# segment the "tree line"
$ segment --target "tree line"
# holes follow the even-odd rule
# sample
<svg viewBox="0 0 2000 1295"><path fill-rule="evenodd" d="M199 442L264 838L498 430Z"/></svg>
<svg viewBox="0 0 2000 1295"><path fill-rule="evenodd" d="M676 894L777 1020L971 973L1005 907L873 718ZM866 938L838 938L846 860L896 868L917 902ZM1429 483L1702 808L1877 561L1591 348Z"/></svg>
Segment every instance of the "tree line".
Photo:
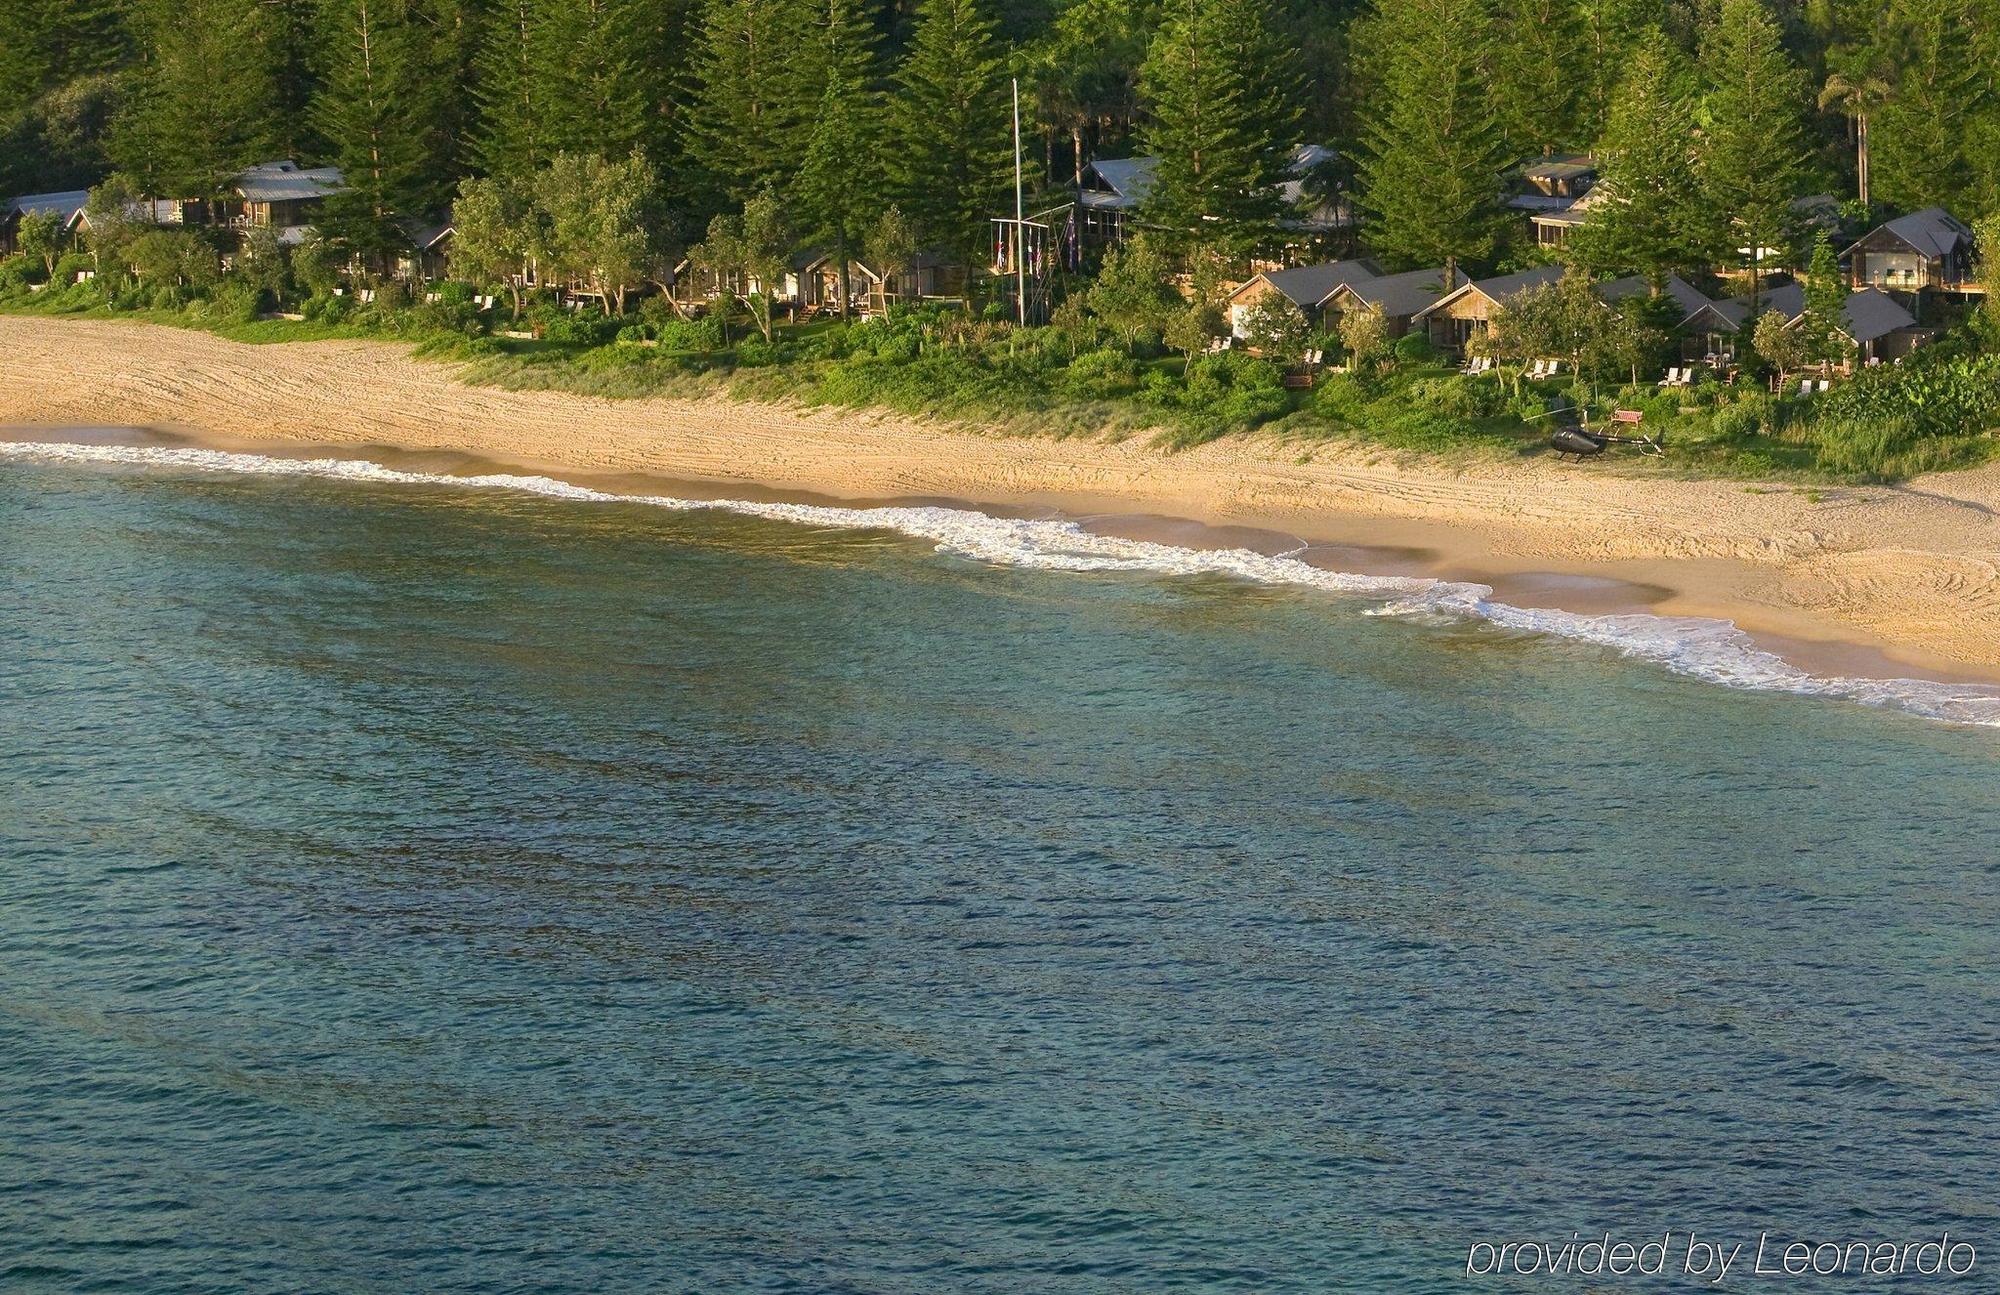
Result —
<svg viewBox="0 0 2000 1295"><path fill-rule="evenodd" d="M1279 190L1294 145L1330 144L1340 160L1313 184L1352 191L1369 248L1394 265L1492 266L1517 252L1522 222L1504 206L1504 174L1524 156L1595 150L1614 201L1579 230L1575 257L1590 269L1663 276L1727 261L1739 248L1789 247L1798 197L1821 191L1907 209L1938 202L1969 216L2000 210L2000 0L1030 0L1002 5L992 0L0 0L0 190L19 192L94 184L115 170L140 194L218 196L242 166L282 156L341 166L350 188L327 203L319 224L334 243L378 259L405 245L411 222L443 216L465 190L507 210L544 184L643 183L625 204L659 242L704 246L775 209L788 235L852 253L891 219L965 265L983 261L992 216L1012 209L1011 76L1021 80L1031 184L1072 184L1087 157L1144 152L1159 159L1146 215L1184 267L1196 250L1239 263L1287 216Z"/></svg>

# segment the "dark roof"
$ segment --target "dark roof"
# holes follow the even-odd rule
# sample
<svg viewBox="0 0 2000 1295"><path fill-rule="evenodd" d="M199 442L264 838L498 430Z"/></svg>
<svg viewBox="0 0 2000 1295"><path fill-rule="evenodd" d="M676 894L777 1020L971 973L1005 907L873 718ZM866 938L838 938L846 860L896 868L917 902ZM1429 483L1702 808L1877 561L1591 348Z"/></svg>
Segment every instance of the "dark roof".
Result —
<svg viewBox="0 0 2000 1295"><path fill-rule="evenodd" d="M63 191L58 192L17 196L10 200L0 214L55 214L67 220L83 209L88 199L88 191Z"/></svg>
<svg viewBox="0 0 2000 1295"><path fill-rule="evenodd" d="M1789 281L1758 293L1756 300L1756 316L1776 311L1790 321L1798 318L1804 311L1804 288L1795 281ZM1747 322L1752 322L1750 297L1739 297L1710 301L1705 309L1730 329L1739 329Z"/></svg>
<svg viewBox="0 0 2000 1295"><path fill-rule="evenodd" d="M1916 211L1887 222L1870 232L1869 238L1879 232L1888 232L1927 258L1942 258L1948 256L1961 244L1969 245L1973 240L1972 230L1941 207L1933 206ZM1854 252L1865 238L1849 247L1844 255Z"/></svg>
<svg viewBox="0 0 2000 1295"><path fill-rule="evenodd" d="M1310 309L1318 306L1343 284L1378 278L1382 273L1379 265L1368 259L1348 259L1267 272L1257 276L1301 307Z"/></svg>
<svg viewBox="0 0 2000 1295"><path fill-rule="evenodd" d="M1670 275L1662 288L1662 294L1672 299L1682 312L1684 322L1705 307L1714 305L1709 298L1678 275ZM1651 284L1642 276L1634 275L1597 285L1595 290L1600 299L1609 304L1651 294Z"/></svg>
<svg viewBox="0 0 2000 1295"><path fill-rule="evenodd" d="M1601 300L1608 304L1613 304L1630 298L1648 296L1651 290L1649 281L1642 275L1632 275L1595 285L1594 291Z"/></svg>
<svg viewBox="0 0 2000 1295"><path fill-rule="evenodd" d="M1559 265L1546 265L1473 282L1468 286L1495 301L1500 302L1530 288L1552 285L1560 280L1565 268Z"/></svg>
<svg viewBox="0 0 2000 1295"><path fill-rule="evenodd" d="M1430 267L1348 284L1341 289L1390 317L1413 315L1435 303L1446 292L1444 268ZM1467 281L1463 273L1456 273L1454 287L1463 286Z"/></svg>
<svg viewBox="0 0 2000 1295"><path fill-rule="evenodd" d="M1877 289L1870 288L1850 293L1843 305L1844 330L1856 343L1868 343L1893 332L1916 326L1916 319L1892 298Z"/></svg>

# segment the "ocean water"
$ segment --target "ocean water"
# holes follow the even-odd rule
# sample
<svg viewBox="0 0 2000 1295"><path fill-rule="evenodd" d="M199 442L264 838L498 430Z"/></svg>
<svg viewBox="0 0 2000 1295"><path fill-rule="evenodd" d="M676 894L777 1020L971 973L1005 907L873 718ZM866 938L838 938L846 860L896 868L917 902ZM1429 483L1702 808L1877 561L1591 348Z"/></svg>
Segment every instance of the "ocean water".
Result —
<svg viewBox="0 0 2000 1295"><path fill-rule="evenodd" d="M1464 1277L1475 1241L1680 1237L1973 1242L1985 1290L2000 1245L2000 718L1979 690L1810 679L1702 626L1515 612L1467 587L1343 578L939 510L686 509L516 481L463 484L351 466L0 446L0 1291L1379 1291L1630 1288L1628 1282Z"/></svg>

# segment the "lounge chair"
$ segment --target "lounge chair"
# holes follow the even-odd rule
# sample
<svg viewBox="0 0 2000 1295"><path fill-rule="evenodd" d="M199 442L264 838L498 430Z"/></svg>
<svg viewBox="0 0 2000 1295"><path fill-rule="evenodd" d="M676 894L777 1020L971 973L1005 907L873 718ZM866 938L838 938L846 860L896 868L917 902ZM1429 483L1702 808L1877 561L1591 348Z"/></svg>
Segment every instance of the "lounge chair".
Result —
<svg viewBox="0 0 2000 1295"><path fill-rule="evenodd" d="M1681 369L1677 367L1670 367L1657 385L1661 387L1671 387L1681 385Z"/></svg>
<svg viewBox="0 0 2000 1295"><path fill-rule="evenodd" d="M1830 383L1827 379L1822 379L1817 382L1817 392L1823 394L1829 391Z"/></svg>

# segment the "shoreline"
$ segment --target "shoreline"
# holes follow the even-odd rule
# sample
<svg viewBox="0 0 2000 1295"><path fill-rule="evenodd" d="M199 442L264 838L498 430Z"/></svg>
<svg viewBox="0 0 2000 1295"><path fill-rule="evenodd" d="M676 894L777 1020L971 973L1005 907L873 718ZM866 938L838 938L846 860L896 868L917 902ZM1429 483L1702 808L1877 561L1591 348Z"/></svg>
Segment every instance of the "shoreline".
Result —
<svg viewBox="0 0 2000 1295"><path fill-rule="evenodd" d="M0 342L13 363L0 376L0 425L9 439L75 439L80 428L154 427L179 444L298 457L350 457L448 475L519 469L613 492L867 505L941 503L1012 516L1061 516L1109 534L1192 547L1290 551L1314 565L1373 575L1416 575L1491 585L1497 601L1596 615L1628 612L1732 621L1768 650L1815 675L2000 683L2000 466L1924 478L1898 486L1807 489L1676 478L1610 464L1567 469L1541 457L1460 467L1405 462L1369 445L1236 437L1174 454L1131 440L1002 436L883 414L738 403L727 398L619 400L462 385L452 365L410 358L407 346L374 340L243 345L198 332L125 322L0 316Z"/></svg>

